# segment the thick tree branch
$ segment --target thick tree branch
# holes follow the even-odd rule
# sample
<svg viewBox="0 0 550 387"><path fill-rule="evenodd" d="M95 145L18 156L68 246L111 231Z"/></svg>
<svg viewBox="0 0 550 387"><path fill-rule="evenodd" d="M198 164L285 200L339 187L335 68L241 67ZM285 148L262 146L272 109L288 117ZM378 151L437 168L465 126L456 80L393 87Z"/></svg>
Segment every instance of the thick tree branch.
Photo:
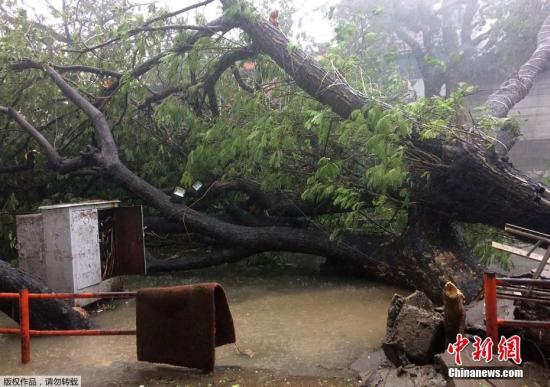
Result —
<svg viewBox="0 0 550 387"><path fill-rule="evenodd" d="M250 86L243 80L238 68L234 65L231 65L231 70L238 85L244 90L250 93L254 93L255 89L254 87Z"/></svg>
<svg viewBox="0 0 550 387"><path fill-rule="evenodd" d="M32 309L32 313L30 313L30 325L31 329L86 329L90 328L90 322L72 308L67 301L59 299L54 300L41 300L37 302L31 301ZM52 291L35 278L24 272L13 267L0 258L0 292L18 292L22 289L28 289L33 293L48 293ZM13 314L11 313L19 308L13 308L14 304L11 300L0 300L0 310L19 322L19 317L18 313Z"/></svg>
<svg viewBox="0 0 550 387"><path fill-rule="evenodd" d="M90 66L76 65L69 66L57 65L51 65L55 70L61 73L68 72L84 72L89 73L106 76L110 76L116 78L120 78L123 74L120 72L112 70L99 68Z"/></svg>
<svg viewBox="0 0 550 387"><path fill-rule="evenodd" d="M17 164L4 167L0 167L0 174L10 174L17 173L34 169L34 162L27 162L25 163Z"/></svg>
<svg viewBox="0 0 550 387"><path fill-rule="evenodd" d="M478 0L467 0L462 20L462 25L460 33L461 35L461 45L468 45L472 43L472 32L474 24L473 19L477 11L478 5Z"/></svg>
<svg viewBox="0 0 550 387"><path fill-rule="evenodd" d="M405 29L401 27L396 29L396 34L398 38L407 44L413 53L417 60L423 62L424 55L424 50L419 42L416 41Z"/></svg>
<svg viewBox="0 0 550 387"><path fill-rule="evenodd" d="M45 70L66 97L83 111L89 118L94 126L98 141L100 145L102 153L107 156L113 161L118 160L118 150L116 145L108 123L103 113L87 100L64 80L56 70L49 66L45 66Z"/></svg>
<svg viewBox="0 0 550 387"><path fill-rule="evenodd" d="M206 94L209 98L209 102L212 113L216 116L219 114L219 110L216 96L215 85L225 70L233 65L236 61L248 58L255 55L257 52L251 47L243 47L224 53L218 60L215 65L207 74L202 83ZM154 103L158 102L177 92L183 91L186 87L179 87L171 86L162 90L155 92L150 96L146 98L143 102L138 105L140 109L147 107Z"/></svg>
<svg viewBox="0 0 550 387"><path fill-rule="evenodd" d="M217 265L236 262L249 256L255 254L252 251L240 248L222 248L218 249L211 249L201 254L197 254L195 253L191 256L183 258L175 258L164 260L157 260L149 264L147 269L148 273L153 273L188 270L195 269Z"/></svg>
<svg viewBox="0 0 550 387"><path fill-rule="evenodd" d="M79 65L73 65L69 66L59 65L52 64L51 66L57 71L61 73L68 72L83 72L119 78L123 75L121 72L89 66ZM10 63L10 68L15 71L20 71L28 69L38 69L42 70L43 66L38 63L28 59L22 60Z"/></svg>
<svg viewBox="0 0 550 387"><path fill-rule="evenodd" d="M248 196L248 205L253 205L258 208L267 211L271 217L292 218L300 218L310 216L316 216L326 214L344 213L349 211L334 206L330 200L325 200L319 203L314 203L302 200L299 193L288 191L264 192L261 188L260 184L250 179L238 178L232 180L214 183L209 190L210 196L225 196L228 192L232 192L236 191L244 193Z"/></svg>
<svg viewBox="0 0 550 387"><path fill-rule="evenodd" d="M143 102L139 103L138 108L143 109L150 106L155 103L159 102L172 95L182 91L186 88L184 87L169 86L162 90L152 92L152 94L146 98Z"/></svg>
<svg viewBox="0 0 550 387"><path fill-rule="evenodd" d="M241 17L237 16L234 22L252 38L256 48L269 56L295 80L296 84L314 98L329 106L338 114L343 117L348 117L353 110L360 109L368 102L368 98L358 91L351 88L342 75L335 71L329 71L322 67L310 56L300 49L293 49L288 38L276 27L271 24L266 20L256 20L250 17ZM225 0L221 2L225 4L231 1Z"/></svg>
<svg viewBox="0 0 550 387"><path fill-rule="evenodd" d="M544 20L537 37L537 47L529 59L522 65L517 73L515 73L498 88L488 99L487 106L491 115L498 118L506 117L509 111L519 102L527 96L533 85L536 77L543 71L550 61L550 15ZM499 155L504 156L511 148L519 135L516 131L510 130L512 128L504 128L499 131L495 145L495 150Z"/></svg>
<svg viewBox="0 0 550 387"><path fill-rule="evenodd" d="M61 173L66 173L83 167L89 164L83 157L79 157L71 159L63 159L57 152L47 139L33 126L18 112L14 108L8 107L0 106L0 113L6 114L18 124L37 142L44 152L48 160L48 162L51 168Z"/></svg>
<svg viewBox="0 0 550 387"><path fill-rule="evenodd" d="M183 224L173 219L168 219L164 217L158 216L144 216L144 224L145 230L169 234L183 234L188 232Z"/></svg>
<svg viewBox="0 0 550 387"><path fill-rule="evenodd" d="M253 214L236 206L231 206L225 209L234 222L241 225L256 227L271 227L275 226L292 227L307 227L310 223L305 217L293 217L258 215Z"/></svg>
<svg viewBox="0 0 550 387"><path fill-rule="evenodd" d="M217 102L217 98L215 89L215 85L223 73L235 63L235 62L252 57L257 54L257 50L251 46L233 49L225 53L220 57L213 68L209 72L203 84L206 95L208 95L210 108L214 116L219 115L219 110Z"/></svg>

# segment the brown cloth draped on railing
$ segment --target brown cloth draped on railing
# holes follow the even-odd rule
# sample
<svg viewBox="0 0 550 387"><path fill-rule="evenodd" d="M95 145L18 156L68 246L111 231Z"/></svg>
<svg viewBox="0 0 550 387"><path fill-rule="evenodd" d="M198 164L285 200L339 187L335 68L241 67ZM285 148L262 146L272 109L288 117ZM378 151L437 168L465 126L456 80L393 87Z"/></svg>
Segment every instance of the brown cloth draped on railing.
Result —
<svg viewBox="0 0 550 387"><path fill-rule="evenodd" d="M215 360L215 347L235 342L235 332L232 318L223 288L217 282L200 284L160 288L142 289L137 292L136 305L136 318L137 352L138 360L159 363L163 363L200 369L206 372L213 371Z"/></svg>

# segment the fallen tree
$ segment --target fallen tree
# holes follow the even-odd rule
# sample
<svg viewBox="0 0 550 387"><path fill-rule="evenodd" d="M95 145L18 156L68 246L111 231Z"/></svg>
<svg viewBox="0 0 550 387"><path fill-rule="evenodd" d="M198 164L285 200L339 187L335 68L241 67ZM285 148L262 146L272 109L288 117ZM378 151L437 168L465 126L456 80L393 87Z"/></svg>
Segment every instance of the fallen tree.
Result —
<svg viewBox="0 0 550 387"><path fill-rule="evenodd" d="M76 311L65 300L30 300L30 325L31 329L85 329L90 327L89 321ZM6 262L0 260L0 292L18 293L21 289L27 289L32 293L43 293L52 292L45 285L35 278L24 272L14 268ZM17 300L0 300L0 311L6 314L15 320L19 322L19 310Z"/></svg>
<svg viewBox="0 0 550 387"><path fill-rule="evenodd" d="M321 214L344 214L352 210L326 200L313 203L300 197L299 192L263 192L259 184L246 184L246 179L222 188L213 183L203 196L237 192L247 197L249 202L262 210L239 215L225 210L223 216L199 208L202 197L191 203L176 203L168 194L131 170L122 159L119 151L125 137L115 130L123 120L108 116L109 101L125 102L123 116L128 110L138 112L171 96L190 105L197 117L205 117L204 101L208 98L213 127L219 114L218 99L213 91L218 77L236 61L253 55L266 55L282 69L296 85L312 98L329 107L344 120L353 120L354 112L363 109L365 117L375 107L391 108L387 103L373 100L350 86L338 71L326 68L290 42L281 30L256 14L247 4L226 0L224 16L209 23L127 71L80 65L61 65L33 59L10 61L6 70L15 78L29 72L47 77L61 93L61 99L76 107L94 129L92 138L78 156L64 157L51 141L17 109L2 100L1 112L26 132L40 147L50 169L62 175L91 169L105 181L123 188L171 221L183 225L184 230L206 237L220 247L219 254L191 260L153 264L154 271L179 270L229 262L257 253L269 251L288 251L319 255L328 258L325 268L421 290L436 302L440 302L443 286L450 280L461 289L467 302L480 294L482 268L471 255L453 223L457 221L485 224L500 227L509 222L549 232L550 207L546 198L550 189L520 172L495 152L491 138L479 129L462 124L444 128L447 132L431 138L420 136L423 123L416 118L407 118L412 130L398 139L398 146L403 152L408 178L403 184L410 193L407 207L397 192L401 187L382 193L365 190L362 197L367 204L382 194L408 212L407 226L403 232L376 233L363 230L343 230L337 239L313 220ZM224 56L199 79L195 74L190 75L191 83L185 88L170 85L162 90L149 90L144 102L130 106L127 89L134 80L146 81L152 70L173 58L188 55L201 40L218 33L222 35L233 28L244 31L252 43L252 47ZM80 78L74 74L84 74L83 79L91 74L107 77L110 81L95 94L83 91L75 85ZM76 44L70 49L81 55L99 48L81 47ZM279 200L271 200L278 195L287 198L285 207ZM503 87L499 98L511 90ZM131 32L137 36L145 30Z"/></svg>

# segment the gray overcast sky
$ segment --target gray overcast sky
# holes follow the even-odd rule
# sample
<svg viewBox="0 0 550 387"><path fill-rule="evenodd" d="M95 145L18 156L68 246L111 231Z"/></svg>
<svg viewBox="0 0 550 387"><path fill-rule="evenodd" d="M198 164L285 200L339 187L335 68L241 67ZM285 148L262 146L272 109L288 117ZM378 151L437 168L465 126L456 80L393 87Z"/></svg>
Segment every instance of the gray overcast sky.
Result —
<svg viewBox="0 0 550 387"><path fill-rule="evenodd" d="M328 21L324 17L325 12L330 5L336 4L339 0L293 0L296 10L294 17L294 23L296 26L301 25L301 30L318 42L325 42L331 39L333 35L333 29ZM62 0L19 0L29 8L34 9L37 13L45 15L48 13L47 3L49 3L60 8ZM171 10L181 9L188 5L196 3L201 0L157 0L156 3ZM220 1L216 1L202 8L208 18L220 15ZM150 0L135 0L131 2L136 4L140 3L147 4L151 2ZM258 0L252 0L252 3L258 3ZM145 6L142 10L146 10Z"/></svg>

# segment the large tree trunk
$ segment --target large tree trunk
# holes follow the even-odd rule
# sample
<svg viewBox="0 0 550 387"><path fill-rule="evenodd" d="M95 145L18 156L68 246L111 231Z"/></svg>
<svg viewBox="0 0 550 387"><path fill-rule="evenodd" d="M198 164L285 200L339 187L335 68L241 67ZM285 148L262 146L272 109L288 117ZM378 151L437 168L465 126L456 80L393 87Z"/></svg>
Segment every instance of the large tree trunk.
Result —
<svg viewBox="0 0 550 387"><path fill-rule="evenodd" d="M481 223L502 229L507 222L546 232L550 232L550 207L548 187L530 178L507 162L500 159L493 151L489 150L481 143L474 141L470 143L458 143L451 146L440 144L434 146L424 143L418 143L419 147L440 159L442 163L427 168L417 167L411 174L420 182L423 171L430 171L430 184L419 185L412 192L412 200L440 215L455 220L471 223Z"/></svg>
<svg viewBox="0 0 550 387"><path fill-rule="evenodd" d="M423 214L412 217L413 221L404 235L394 240L376 238L372 236L358 235L346 238L345 242L351 246L362 249L363 254L355 254L353 259L343 251L340 255L329 256L324 270L351 275L356 275L382 281L411 289L423 290L434 302L441 303L442 299L442 290L447 281L452 281L462 288L468 302L476 298L482 290L482 268L471 256L464 241L449 221L436 216ZM373 262L369 257L376 258Z"/></svg>
<svg viewBox="0 0 550 387"><path fill-rule="evenodd" d="M85 329L90 327L89 321L71 307L68 303L63 300L30 300L30 325L31 329ZM41 293L52 292L46 286L36 279L24 272L13 267L6 262L0 259L0 292L18 293L22 289L27 289L32 293ZM17 300L0 300L0 310L15 320L19 321L18 305Z"/></svg>

